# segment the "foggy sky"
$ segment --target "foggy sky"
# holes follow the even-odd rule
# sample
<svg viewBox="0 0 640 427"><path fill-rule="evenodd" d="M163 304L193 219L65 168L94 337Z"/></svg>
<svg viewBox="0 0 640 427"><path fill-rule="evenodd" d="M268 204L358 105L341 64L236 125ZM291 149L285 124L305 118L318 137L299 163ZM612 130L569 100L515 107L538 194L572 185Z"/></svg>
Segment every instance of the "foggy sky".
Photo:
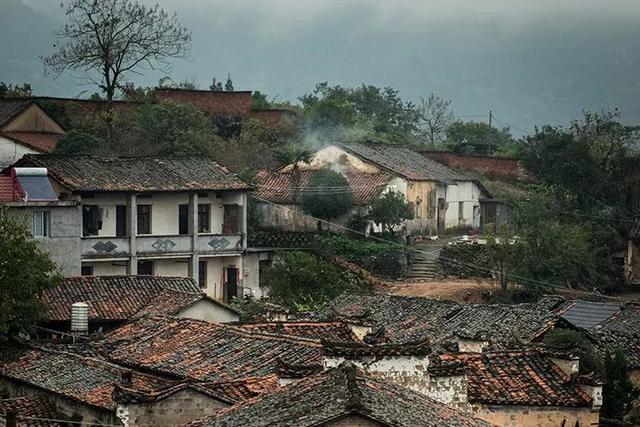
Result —
<svg viewBox="0 0 640 427"><path fill-rule="evenodd" d="M516 135L545 123L562 124L579 117L583 109L599 110L620 107L629 123L640 121L640 2L633 0L544 0L466 1L298 0L160 0L161 7L177 12L183 24L193 31L191 58L186 61L175 61L172 76L177 81L194 78L202 88L207 88L213 76L224 78L230 73L237 89L259 90L273 96L294 101L320 81L346 85L357 85L363 82L397 88L405 99L415 101L432 93L452 99L455 113L460 116L485 114L492 108L498 120L513 125ZM67 96L90 95L96 88L81 85L81 79L64 76L56 80L44 76L38 56L51 53L52 33L64 19L57 0L0 0L0 80L32 82L37 94ZM138 84L155 85L162 74L147 71L144 77L131 78Z"/></svg>

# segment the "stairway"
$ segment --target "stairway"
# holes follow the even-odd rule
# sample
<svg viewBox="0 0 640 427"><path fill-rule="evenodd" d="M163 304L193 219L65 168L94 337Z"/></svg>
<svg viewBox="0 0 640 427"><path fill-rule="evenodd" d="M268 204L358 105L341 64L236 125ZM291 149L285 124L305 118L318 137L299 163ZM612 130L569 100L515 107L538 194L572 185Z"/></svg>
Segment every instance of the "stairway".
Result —
<svg viewBox="0 0 640 427"><path fill-rule="evenodd" d="M407 276L408 279L418 281L428 281L437 279L439 271L438 259L439 251L426 252L413 252L411 256L411 260L408 267Z"/></svg>

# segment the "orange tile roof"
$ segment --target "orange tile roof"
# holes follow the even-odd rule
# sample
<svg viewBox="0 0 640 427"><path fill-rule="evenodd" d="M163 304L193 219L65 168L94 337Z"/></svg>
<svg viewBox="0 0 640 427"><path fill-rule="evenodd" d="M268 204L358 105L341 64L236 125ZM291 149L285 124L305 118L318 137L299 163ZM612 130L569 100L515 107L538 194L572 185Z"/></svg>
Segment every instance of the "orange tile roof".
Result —
<svg viewBox="0 0 640 427"><path fill-rule="evenodd" d="M16 183L15 189L14 186L13 177L5 175L0 175L0 202L14 202L24 200L25 195L20 186Z"/></svg>

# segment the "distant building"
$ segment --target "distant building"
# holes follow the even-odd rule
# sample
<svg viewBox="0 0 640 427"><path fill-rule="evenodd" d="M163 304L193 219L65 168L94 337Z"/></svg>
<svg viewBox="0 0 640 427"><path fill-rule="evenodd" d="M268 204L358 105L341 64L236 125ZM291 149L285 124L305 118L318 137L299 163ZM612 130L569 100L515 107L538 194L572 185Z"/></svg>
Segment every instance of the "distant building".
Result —
<svg viewBox="0 0 640 427"><path fill-rule="evenodd" d="M65 132L57 122L48 115L35 100L28 98L6 98L0 100L0 168L11 164L26 154L45 153L52 151L60 138Z"/></svg>
<svg viewBox="0 0 640 427"><path fill-rule="evenodd" d="M413 205L414 219L405 222L407 233L422 232L442 233L446 227L463 227L478 228L481 223L480 201L491 198L491 194L477 181L402 146L366 143L335 144L326 146L315 151L310 162L306 164L301 163L297 166L301 172L300 191L290 186L293 165L287 165L275 173L263 173L258 175L259 186L255 195L268 201L261 205L267 226L270 218L274 228L285 226L293 214L287 214L287 209L292 210L291 202L294 191L303 192L312 172L324 169L331 169L345 176L353 192L356 206L367 206L383 193L392 190L400 192ZM267 202L283 204L283 207L274 206Z"/></svg>
<svg viewBox="0 0 640 427"><path fill-rule="evenodd" d="M63 270L68 276L87 275L99 276L134 274L164 276L192 277L211 298L225 302L244 294L262 294L258 285L259 265L244 263L247 237L246 216L247 185L230 172L209 159L192 157L164 158L98 158L87 156L27 155L14 164L12 173L20 178L20 174L33 168L46 171L48 178L47 184L54 189L49 203L50 217L44 218L46 233L39 242L50 249L56 261L64 257ZM63 222L54 220L58 215L52 210L61 205L75 208ZM74 249L66 251L60 244L61 229ZM34 235L42 234L34 221ZM21 207L11 202L16 209Z"/></svg>

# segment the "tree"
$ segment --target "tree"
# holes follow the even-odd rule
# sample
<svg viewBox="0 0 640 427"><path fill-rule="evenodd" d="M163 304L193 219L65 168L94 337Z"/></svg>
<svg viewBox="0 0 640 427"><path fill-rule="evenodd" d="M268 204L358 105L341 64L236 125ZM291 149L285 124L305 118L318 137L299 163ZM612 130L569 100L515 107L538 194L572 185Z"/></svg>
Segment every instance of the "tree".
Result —
<svg viewBox="0 0 640 427"><path fill-rule="evenodd" d="M300 165L311 162L312 151L298 144L288 144L277 149L273 154L275 160L282 166L291 165L292 169L292 177L291 182L292 190L292 204L297 204L300 187Z"/></svg>
<svg viewBox="0 0 640 427"><path fill-rule="evenodd" d="M213 77L212 82L210 86L210 90L216 92L216 91L220 91L220 92L224 90L222 82L216 80L216 77Z"/></svg>
<svg viewBox="0 0 640 427"><path fill-rule="evenodd" d="M312 216L324 219L329 219L336 218L350 211L353 205L353 195L348 182L341 174L327 169L323 169L313 174L308 183L304 191L301 202L302 211Z"/></svg>
<svg viewBox="0 0 640 427"><path fill-rule="evenodd" d="M169 60L173 58L184 58L188 54L191 40L191 33L179 23L176 14L169 14L158 6L148 7L131 0L68 0L65 10L68 21L58 32L57 36L61 44L57 52L43 59L45 69L58 75L67 70L80 70L87 73L90 79L95 82L105 95L108 105L106 117L107 129L107 141L112 142L112 116L111 105L116 93L129 74L135 73L144 68L166 70L169 66ZM98 80L90 77L99 74Z"/></svg>
<svg viewBox="0 0 640 427"><path fill-rule="evenodd" d="M603 388L603 405L601 411L602 417L621 418L628 410L631 403L638 395L628 377L628 364L624 352L619 348L612 353L605 354L603 365L603 369L606 382Z"/></svg>
<svg viewBox="0 0 640 427"><path fill-rule="evenodd" d="M316 85L312 92L300 97L307 127L325 137L335 138L344 136L345 130L357 129L367 131L358 136L396 142L408 142L412 140L414 132L418 129L419 117L413 104L404 102L397 91L390 87L381 88L371 85L364 85L354 88L346 88L338 85L331 87L326 81Z"/></svg>
<svg viewBox="0 0 640 427"><path fill-rule="evenodd" d="M264 94L259 91L254 91L252 94L252 108L255 109L266 109L271 107L271 104L268 99L266 94Z"/></svg>
<svg viewBox="0 0 640 427"><path fill-rule="evenodd" d="M269 296L272 301L296 311L303 310L313 310L318 309L344 292L350 290L360 290L359 283L352 277L344 273L328 262L312 254L303 252L288 252L274 262L272 266L265 273L269 289Z"/></svg>
<svg viewBox="0 0 640 427"><path fill-rule="evenodd" d="M579 358L579 372L586 374L595 371L600 372L602 368L599 359L598 355L592 341L585 332L571 329L555 328L543 336L543 344L552 348L563 351L574 350Z"/></svg>
<svg viewBox="0 0 640 427"><path fill-rule="evenodd" d="M124 114L116 124L117 133L113 154L118 155L195 155L210 156L213 152L212 142L214 137L212 128L208 118L203 112L189 104L178 103L168 100L158 104L145 104Z"/></svg>
<svg viewBox="0 0 640 427"><path fill-rule="evenodd" d="M227 77L224 88L225 88L225 91L234 91L233 81L232 80L230 74L228 74Z"/></svg>
<svg viewBox="0 0 640 427"><path fill-rule="evenodd" d="M46 308L39 299L40 293L49 286L56 284L60 280L56 266L46 253L41 250L36 242L32 238L25 224L12 217L6 208L0 208L0 336L16 332L22 328L38 321L46 316Z"/></svg>
<svg viewBox="0 0 640 427"><path fill-rule="evenodd" d="M487 243L486 250L488 261L491 266L493 271L498 277L503 294L507 292L508 284L510 280L510 274L516 272L520 264L520 249L521 243L509 228L507 224L502 224L496 227L494 224L488 224L485 229Z"/></svg>
<svg viewBox="0 0 640 427"><path fill-rule="evenodd" d="M374 201L370 212L370 216L375 223L382 224L383 229L386 233L393 234L395 227L401 224L404 220L413 218L413 207L411 203L407 202L403 194L397 191L392 190L387 192L381 197Z"/></svg>
<svg viewBox="0 0 640 427"><path fill-rule="evenodd" d="M21 87L17 84L7 84L0 80L0 98L25 97L32 97L32 89L30 84L24 82Z"/></svg>
<svg viewBox="0 0 640 427"><path fill-rule="evenodd" d="M423 133L430 144L435 145L441 143L444 139L446 130L454 118L453 111L451 108L451 100L447 100L438 96L432 94L426 99L421 97L420 102L417 110L424 128Z"/></svg>
<svg viewBox="0 0 640 427"><path fill-rule="evenodd" d="M512 143L513 139L508 128L503 128L499 130L485 123L479 122L470 122L454 121L445 131L449 148L458 153L477 155L493 155L501 147Z"/></svg>
<svg viewBox="0 0 640 427"><path fill-rule="evenodd" d="M92 155L107 154L107 147L105 147L105 140L93 134L80 130L72 130L61 137L54 150L54 154L73 155Z"/></svg>

